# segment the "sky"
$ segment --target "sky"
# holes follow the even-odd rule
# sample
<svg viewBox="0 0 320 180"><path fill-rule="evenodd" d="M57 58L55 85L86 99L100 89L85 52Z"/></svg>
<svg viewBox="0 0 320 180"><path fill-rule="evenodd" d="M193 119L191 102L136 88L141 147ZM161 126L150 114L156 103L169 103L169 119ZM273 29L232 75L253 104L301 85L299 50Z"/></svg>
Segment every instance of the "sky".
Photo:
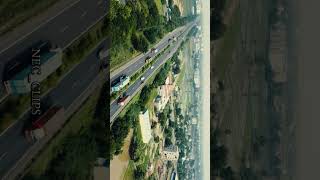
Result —
<svg viewBox="0 0 320 180"><path fill-rule="evenodd" d="M201 138L202 163L203 171L203 180L210 180L210 77L210 62L210 0L201 0L202 4L202 14L201 20L203 32L203 39L202 37L203 45L203 57L201 65L201 75L202 97L202 115L200 120L202 129Z"/></svg>

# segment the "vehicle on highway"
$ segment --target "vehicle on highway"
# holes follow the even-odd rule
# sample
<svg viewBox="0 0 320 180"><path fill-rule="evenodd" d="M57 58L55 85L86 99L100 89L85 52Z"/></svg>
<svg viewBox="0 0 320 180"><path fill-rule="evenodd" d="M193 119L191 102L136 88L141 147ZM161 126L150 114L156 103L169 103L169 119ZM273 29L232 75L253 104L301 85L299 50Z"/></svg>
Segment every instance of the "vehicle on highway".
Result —
<svg viewBox="0 0 320 180"><path fill-rule="evenodd" d="M176 42L177 41L177 37L173 37L173 41Z"/></svg>
<svg viewBox="0 0 320 180"><path fill-rule="evenodd" d="M131 96L125 94L123 95L120 97L119 96L118 103L121 107L122 106L123 106L129 101L129 97Z"/></svg>
<svg viewBox="0 0 320 180"><path fill-rule="evenodd" d="M101 60L106 58L109 54L109 50L105 47L101 48L98 52L98 58L101 59Z"/></svg>
<svg viewBox="0 0 320 180"><path fill-rule="evenodd" d="M130 77L125 75L123 75L120 77L121 78L116 80L112 83L111 88L111 93L120 91L123 88L127 85L128 85L130 81Z"/></svg>
<svg viewBox="0 0 320 180"><path fill-rule="evenodd" d="M145 63L149 63L151 59L150 55L149 57L148 55L145 59Z"/></svg>
<svg viewBox="0 0 320 180"><path fill-rule="evenodd" d="M152 48L151 51L153 53L157 53L158 51L158 49L156 48Z"/></svg>
<svg viewBox="0 0 320 180"><path fill-rule="evenodd" d="M145 79L145 77L143 76L139 79L143 82Z"/></svg>
<svg viewBox="0 0 320 180"><path fill-rule="evenodd" d="M50 108L45 112L45 113L35 120L33 122L32 120L30 125L26 126L25 131L25 137L30 141L37 141L41 139L47 135L47 129L50 128L51 128L52 124L56 124L53 122L56 121L64 117L64 107L54 106ZM51 121L52 122L50 126L49 121Z"/></svg>
<svg viewBox="0 0 320 180"><path fill-rule="evenodd" d="M150 69L153 69L154 67L155 66L151 66Z"/></svg>

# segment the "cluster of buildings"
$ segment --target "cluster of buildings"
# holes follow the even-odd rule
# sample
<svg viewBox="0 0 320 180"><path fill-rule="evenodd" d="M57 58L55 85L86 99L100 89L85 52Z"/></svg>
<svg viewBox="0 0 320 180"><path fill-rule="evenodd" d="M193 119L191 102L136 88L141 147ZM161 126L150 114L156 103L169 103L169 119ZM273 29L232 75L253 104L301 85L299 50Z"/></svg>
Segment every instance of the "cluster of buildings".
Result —
<svg viewBox="0 0 320 180"><path fill-rule="evenodd" d="M164 147L161 153L161 157L163 160L172 161L177 161L179 157L179 150L177 146L176 145L172 145L168 147Z"/></svg>
<svg viewBox="0 0 320 180"><path fill-rule="evenodd" d="M174 90L174 86L175 87L173 83L173 79L171 75L170 75L166 78L165 83L165 84L158 87L157 92L158 90L158 95L155 100L154 103L155 109L159 112L160 112L164 109L166 105L169 101L172 94Z"/></svg>
<svg viewBox="0 0 320 180"><path fill-rule="evenodd" d="M12 61L6 67L5 71L4 83L6 90L8 94L22 94L31 92L33 82L39 84L44 80L51 74L57 70L62 64L62 51L60 48L52 49L48 42L42 42L38 44L27 50L23 53L19 55Z"/></svg>
<svg viewBox="0 0 320 180"><path fill-rule="evenodd" d="M201 0L196 0L195 3L195 8L193 10L193 14L199 15L201 13L202 3L201 5Z"/></svg>

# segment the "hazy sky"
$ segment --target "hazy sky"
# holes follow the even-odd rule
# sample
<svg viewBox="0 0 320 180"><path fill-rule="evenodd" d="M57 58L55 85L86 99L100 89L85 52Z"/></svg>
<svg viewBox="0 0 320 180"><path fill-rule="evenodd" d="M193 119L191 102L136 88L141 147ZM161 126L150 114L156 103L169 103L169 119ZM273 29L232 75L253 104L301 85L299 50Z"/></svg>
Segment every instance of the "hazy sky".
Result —
<svg viewBox="0 0 320 180"><path fill-rule="evenodd" d="M203 54L201 74L202 98L202 119L200 120L201 124L202 131L201 136L202 146L202 154L203 180L210 180L210 77L210 21L210 0L201 0L202 4L202 19L203 37L202 42L203 40Z"/></svg>

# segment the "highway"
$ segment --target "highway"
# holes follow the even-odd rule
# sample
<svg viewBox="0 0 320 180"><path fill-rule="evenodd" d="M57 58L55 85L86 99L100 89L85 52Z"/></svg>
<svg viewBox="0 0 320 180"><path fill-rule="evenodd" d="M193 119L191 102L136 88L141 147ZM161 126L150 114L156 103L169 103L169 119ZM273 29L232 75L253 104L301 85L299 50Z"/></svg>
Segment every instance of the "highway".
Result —
<svg viewBox="0 0 320 180"><path fill-rule="evenodd" d="M142 76L144 76L146 80L152 76L157 69L161 67L161 65L165 63L168 59L170 59L177 50L182 42L186 37L191 28L195 25L197 21L194 22L188 25L188 28L187 28L183 31L181 36L178 38L177 42L173 43L164 53L164 54L159 57L153 64L154 68L153 69L149 68ZM121 106L116 102L118 101L113 101L110 106L110 124L112 124L121 111L124 107L125 106ZM145 83L140 83L142 82L138 79L137 81L130 85L126 91L124 92L132 98L139 90L141 90ZM166 43L162 46L165 47L171 43L171 42L166 41ZM140 66L141 68L144 64L144 61ZM130 70L131 67L126 68Z"/></svg>
<svg viewBox="0 0 320 180"><path fill-rule="evenodd" d="M145 64L145 60L148 56L152 58L154 57L164 49L168 44L168 40L173 37L177 37L180 33L180 31L184 31L186 28L186 27L190 26L190 23L187 24L187 25L180 27L176 29L168 34L157 43L157 44L153 47L159 50L158 53L154 53L149 50L148 52L141 54L126 64L111 73L111 83L122 75L124 75L131 76Z"/></svg>
<svg viewBox="0 0 320 180"><path fill-rule="evenodd" d="M41 100L44 102L50 102L53 104L57 104L62 105L66 110L75 100L88 86L99 73L100 61L97 56L98 52L102 47L107 46L107 41L104 41L98 45L93 52L89 55L78 65L68 74L62 79L57 87L50 91L48 95ZM23 126L25 121L28 117L26 116L19 120L2 135L0 137L0 177L4 176L5 173L21 158L28 148L29 148L34 144L27 141L23 134ZM135 68L141 68L144 63L145 55L137 59L139 60L133 62L128 68L135 72ZM157 44L157 46L161 52L161 48L165 48L168 44L168 40L169 36L167 36ZM180 32L180 28L177 29L174 33ZM161 65L160 61L157 61L159 67ZM142 64L138 63L142 60ZM161 61L164 62L165 58ZM171 56L174 53L170 53ZM179 42L181 41L179 38Z"/></svg>
<svg viewBox="0 0 320 180"><path fill-rule="evenodd" d="M8 62L18 54L22 52L31 46L35 43L41 40L49 40L53 44L58 46L64 49L66 47L76 39L83 33L87 31L89 27L95 24L106 15L106 8L103 4L103 0L80 0L80 1L49 21L47 23L36 29L30 34L14 42L14 44L8 46L5 50L1 49L0 52L0 79L4 80L3 79L3 74L5 66ZM0 87L0 94L3 94L5 90L3 84Z"/></svg>
<svg viewBox="0 0 320 180"><path fill-rule="evenodd" d="M99 44L95 50L90 53L83 62L82 62L75 68L65 77L63 79L56 88L55 88L41 101L46 102L49 100L54 104L58 104L63 106L66 110L74 101L88 86L95 78L98 75L100 67L100 61L97 56L98 51L101 47L106 45L106 41L104 41ZM23 135L23 128L24 120L21 119L6 131L0 138L0 177L2 177L15 163L18 159L20 159L27 149L32 146L33 143L28 142ZM26 115L23 119L27 119Z"/></svg>

